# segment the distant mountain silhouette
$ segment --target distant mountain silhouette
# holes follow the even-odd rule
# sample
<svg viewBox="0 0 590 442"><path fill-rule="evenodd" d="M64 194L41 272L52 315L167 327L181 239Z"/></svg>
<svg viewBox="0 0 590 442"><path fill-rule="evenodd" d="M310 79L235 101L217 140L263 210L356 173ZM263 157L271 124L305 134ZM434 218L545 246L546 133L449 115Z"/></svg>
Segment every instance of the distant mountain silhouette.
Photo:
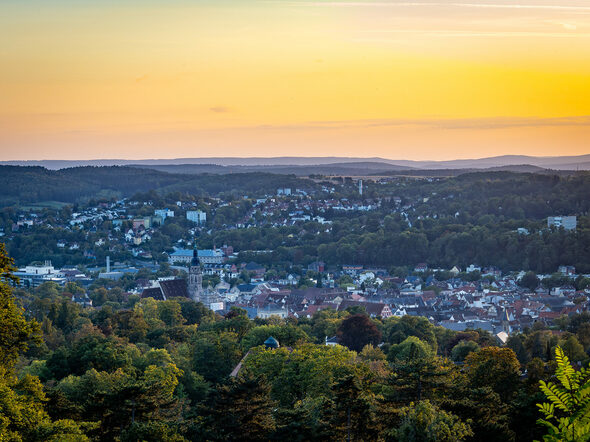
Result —
<svg viewBox="0 0 590 442"><path fill-rule="evenodd" d="M507 155L487 158L438 161L393 160L375 157L371 158L337 157L262 157L244 158L232 157L157 159L136 160L114 159L84 160L49 160L27 161L0 161L0 165L40 166L50 169L59 169L83 166L98 166L131 165L141 167L152 167L159 170L164 170L159 166L184 166L185 170L169 171L177 173L232 173L232 168L237 167L241 172L250 171L263 171L277 173L291 173L300 174L299 167L307 167L308 173L327 173L314 170L310 167L331 165L334 174L351 174L355 171L362 173L383 171L417 169L485 169L527 165L546 169L565 170L590 170L590 154L577 156L540 157L520 155Z"/></svg>

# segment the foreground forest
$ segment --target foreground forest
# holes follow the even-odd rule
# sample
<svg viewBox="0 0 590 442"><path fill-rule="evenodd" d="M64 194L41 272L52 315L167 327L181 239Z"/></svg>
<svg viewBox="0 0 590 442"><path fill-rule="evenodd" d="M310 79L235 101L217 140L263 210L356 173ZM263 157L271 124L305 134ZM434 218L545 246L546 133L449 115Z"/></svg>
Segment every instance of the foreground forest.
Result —
<svg viewBox="0 0 590 442"><path fill-rule="evenodd" d="M561 348L576 367L587 365L590 346L590 318L587 313L561 318L555 330L536 326L510 338L506 346L500 347L493 336L481 330L455 332L431 325L426 318L408 316L388 319L369 318L362 308L343 311L323 310L308 319L249 319L243 310L234 309L223 317L187 299L160 301L133 296L93 309L83 309L68 299L81 288L70 282L63 288L48 282L31 291L10 288L12 264L0 246L0 435L0 440L21 441L202 441L330 440L383 441L529 441L541 438L548 428L536 422L542 415L536 405L552 398L539 388L539 382L574 376L556 349ZM575 419L579 429L588 423L587 400ZM337 335L342 345L325 346L325 338ZM585 392L588 374L582 371L579 380ZM550 415L567 416L569 412L550 409ZM550 383L547 389L565 397L559 389ZM267 341L272 335L281 345L277 348Z"/></svg>

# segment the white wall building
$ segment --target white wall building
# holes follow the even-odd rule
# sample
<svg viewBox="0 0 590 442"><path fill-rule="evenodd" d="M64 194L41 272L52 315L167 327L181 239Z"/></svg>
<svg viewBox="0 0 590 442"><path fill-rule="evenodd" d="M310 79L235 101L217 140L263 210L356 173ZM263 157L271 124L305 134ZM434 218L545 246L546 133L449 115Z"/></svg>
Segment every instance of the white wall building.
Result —
<svg viewBox="0 0 590 442"><path fill-rule="evenodd" d="M547 222L548 227L554 226L558 228L562 227L566 230L575 230L577 226L577 216L555 216L553 217L548 217Z"/></svg>
<svg viewBox="0 0 590 442"><path fill-rule="evenodd" d="M167 209L158 209L154 211L155 216L159 216L164 220L168 217L174 217L174 211Z"/></svg>
<svg viewBox="0 0 590 442"><path fill-rule="evenodd" d="M188 220L195 223L199 225L202 225L206 223L206 212L204 212L200 210L196 210L194 211L188 211L186 212L186 216L187 220Z"/></svg>

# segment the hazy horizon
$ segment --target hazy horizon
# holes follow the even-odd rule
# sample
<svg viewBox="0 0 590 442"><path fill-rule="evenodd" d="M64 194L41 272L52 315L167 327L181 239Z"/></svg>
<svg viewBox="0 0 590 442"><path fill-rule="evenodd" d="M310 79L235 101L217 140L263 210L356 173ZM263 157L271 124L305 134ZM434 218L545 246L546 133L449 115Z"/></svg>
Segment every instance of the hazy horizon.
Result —
<svg viewBox="0 0 590 442"><path fill-rule="evenodd" d="M308 155L287 155L265 156L215 156L175 157L141 157L137 158L125 157L111 157L65 158L48 158L26 159L18 158L0 159L0 163L13 162L44 162L55 161L74 162L78 161L82 162L93 161L171 161L219 159L269 160L292 159L344 160L375 161L383 160L387 161L434 162L465 161L474 161L499 158L522 157L527 157L535 159L542 159L575 158L590 156L590 152L577 155L537 155L515 154L496 155L481 157L450 157L438 160L405 158L392 158L373 156L342 156L330 155L326 156Z"/></svg>

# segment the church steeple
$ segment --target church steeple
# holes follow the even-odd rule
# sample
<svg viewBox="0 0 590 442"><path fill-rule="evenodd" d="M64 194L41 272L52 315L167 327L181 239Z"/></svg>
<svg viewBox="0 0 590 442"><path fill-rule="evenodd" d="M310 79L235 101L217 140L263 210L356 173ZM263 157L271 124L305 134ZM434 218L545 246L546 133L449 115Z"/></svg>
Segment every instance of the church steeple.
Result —
<svg viewBox="0 0 590 442"><path fill-rule="evenodd" d="M200 261L198 257L198 251L195 244L195 246L193 250L193 256L191 264L191 266L200 266Z"/></svg>
<svg viewBox="0 0 590 442"><path fill-rule="evenodd" d="M198 251L195 243L195 247L193 251L193 256L189 270L188 287L189 294L192 299L197 302L202 301L203 292L202 281L202 271L199 258L198 257Z"/></svg>

